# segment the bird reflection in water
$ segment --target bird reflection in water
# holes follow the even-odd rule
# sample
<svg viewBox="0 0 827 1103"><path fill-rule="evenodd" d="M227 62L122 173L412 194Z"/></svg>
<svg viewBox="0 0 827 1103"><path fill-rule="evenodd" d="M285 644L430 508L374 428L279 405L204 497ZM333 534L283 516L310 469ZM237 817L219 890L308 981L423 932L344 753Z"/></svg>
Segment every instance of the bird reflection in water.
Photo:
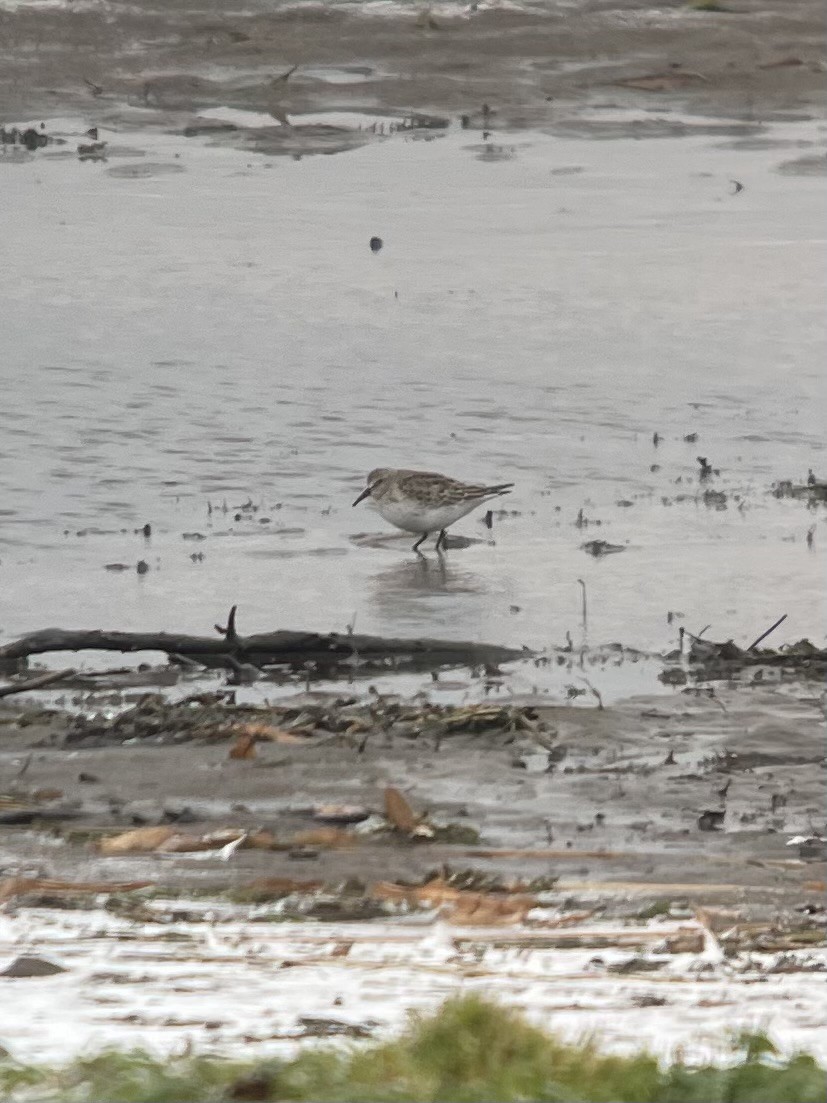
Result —
<svg viewBox="0 0 827 1103"><path fill-rule="evenodd" d="M467 622L469 612L472 620L479 597L485 596L488 588L484 579L474 572L456 565L447 556L432 556L399 562L376 573L372 578L371 603L393 623L398 624L400 617L433 634L434 617L444 612L446 623L456 617L461 603L463 623ZM480 612L487 606L487 602L479 602Z"/></svg>

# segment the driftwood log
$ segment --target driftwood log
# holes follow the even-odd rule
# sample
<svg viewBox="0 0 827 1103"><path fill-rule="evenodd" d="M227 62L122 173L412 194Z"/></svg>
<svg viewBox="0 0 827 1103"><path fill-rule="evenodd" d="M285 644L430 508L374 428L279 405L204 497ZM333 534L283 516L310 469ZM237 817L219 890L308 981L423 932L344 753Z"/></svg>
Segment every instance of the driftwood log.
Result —
<svg viewBox="0 0 827 1103"><path fill-rule="evenodd" d="M120 631L43 629L0 647L0 668L14 670L30 656L52 652L91 650L120 652L161 651L183 666L193 662L206 667L232 666L242 660L257 666L289 665L298 666L309 663L328 668L350 661L388 662L393 665L431 669L447 665L492 665L525 657L528 652L484 643L421 638L405 639L365 635L331 633L325 634L285 630L240 637L235 630L235 607L230 612L227 627L215 626L221 638L161 632L124 632Z"/></svg>

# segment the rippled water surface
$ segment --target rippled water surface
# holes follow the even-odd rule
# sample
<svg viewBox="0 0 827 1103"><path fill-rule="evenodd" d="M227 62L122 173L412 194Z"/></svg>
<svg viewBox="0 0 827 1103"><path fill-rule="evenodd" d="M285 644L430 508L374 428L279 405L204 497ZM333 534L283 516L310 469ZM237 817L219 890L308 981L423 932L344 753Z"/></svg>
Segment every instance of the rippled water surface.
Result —
<svg viewBox="0 0 827 1103"><path fill-rule="evenodd" d="M696 137L602 140L521 133L486 141L458 129L430 142L396 138L332 157L270 159L172 136L132 135L142 154L92 164L46 153L0 167L4 199L0 435L0 638L48 625L206 631L237 601L241 631L288 627L368 631L478 638L539 647L580 630L580 577L588 589L590 638L658 649L672 645L678 623L746 644L784 611L786 638L823 639L823 514L769 494L773 481L826 471L823 438L824 291L823 176L778 168L805 155L823 157L823 135L813 122L764 131L765 141L742 141L708 127ZM423 563L369 509L349 507L369 469L379 465L431 468L462 478L517 483L490 533L473 514L453 531L479 541ZM708 485L727 494L725 509L705 504L697 480L699 454L721 472ZM624 552L594 560L580 546L596 538L625 546ZM80 125L51 119L50 133ZM385 240L376 256L367 245L373 234ZM133 530L152 524L149 541ZM668 610L686 615L668 626Z"/></svg>

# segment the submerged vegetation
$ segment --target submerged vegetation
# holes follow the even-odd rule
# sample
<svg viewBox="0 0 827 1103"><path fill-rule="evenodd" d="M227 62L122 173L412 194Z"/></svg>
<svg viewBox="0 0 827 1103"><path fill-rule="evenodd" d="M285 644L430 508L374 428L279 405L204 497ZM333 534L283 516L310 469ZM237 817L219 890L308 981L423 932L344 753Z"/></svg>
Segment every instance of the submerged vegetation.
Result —
<svg viewBox="0 0 827 1103"><path fill-rule="evenodd" d="M105 1100L115 1103L173 1103L221 1101L444 1101L448 1103L515 1100L639 1103L817 1103L824 1100L827 1074L809 1055L781 1059L765 1036L749 1035L733 1038L731 1059L721 1066L689 1066L679 1061L664 1067L644 1051L632 1057L606 1056L592 1043L568 1044L529 1024L517 1013L472 996L449 1001L434 1015L413 1017L408 1029L396 1040L336 1051L322 1046L290 1060L236 1061L196 1055L160 1060L141 1052L105 1052L96 1057L79 1059L59 1070L20 1065L5 1053L0 1059L0 1097L7 1101L72 1101Z"/></svg>

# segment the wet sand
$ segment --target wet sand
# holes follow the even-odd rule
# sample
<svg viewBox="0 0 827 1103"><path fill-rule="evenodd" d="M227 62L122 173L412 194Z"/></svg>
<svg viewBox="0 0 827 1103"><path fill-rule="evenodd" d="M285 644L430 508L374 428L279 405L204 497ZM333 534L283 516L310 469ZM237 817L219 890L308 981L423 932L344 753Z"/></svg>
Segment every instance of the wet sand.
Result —
<svg viewBox="0 0 827 1103"><path fill-rule="evenodd" d="M722 12L702 12L683 4L584 2L571 5L489 5L435 4L428 20L418 5L164 3L142 0L103 15L94 4L0 9L5 78L0 86L7 115L55 113L55 108L79 110L101 120L118 100L186 110L221 102L266 110L276 100L285 110L304 111L347 105L361 110L377 104L421 112L476 112L487 101L512 126L542 126L569 103L605 97L636 105L642 95L703 114L764 120L779 114L801 116L821 108L824 87L822 10L816 0L792 0L783 4L735 0ZM300 68L283 91L268 89L268 81L296 65ZM617 81L657 76L648 91L618 88Z"/></svg>
<svg viewBox="0 0 827 1103"><path fill-rule="evenodd" d="M57 716L46 730L35 721L20 729L13 711L4 712L2 765L6 790L60 790L68 818L53 828L4 827L5 860L37 867L48 877L155 881L162 885L223 890L261 876L296 876L298 867L317 880L415 879L444 863L529 877L559 876L561 891L578 902L600 896L612 907L625 903L624 883L640 883L634 895L664 896L663 885L685 885L676 895L696 903L716 901L752 908L788 909L808 899L806 886L823 878L824 863L800 860L787 838L812 831L824 816L823 716L816 683L766 689L673 692L672 697L631 700L611 708L537 707L541 735L528 731L447 735L435 743L433 736L400 737L380 728L371 736L327 736L302 746L259 743L254 761L230 760L228 739L160 747L153 738L109 746L64 741L70 722ZM384 788L400 787L419 814L470 829L470 836L454 846L432 841L404 845L383 836L331 851L323 844L304 867L286 852L238 851L231 863L96 856L89 839L143 824L183 821L194 834L225 828L266 829L282 840L316 825L311 809L324 805L353 805L381 815ZM707 811L725 813L711 831L698 822ZM267 709L253 715L267 721Z"/></svg>
<svg viewBox="0 0 827 1103"><path fill-rule="evenodd" d="M0 1018L3 1041L18 1059L61 1060L108 1045L143 1046L163 1055L194 1045L199 1052L291 1054L321 1037L370 1037L398 1029L408 1008L431 1008L453 992L485 991L571 1039L595 1033L602 1047L625 1054L644 1043L666 1058L680 1045L689 1059L716 1059L725 1031L760 1024L785 1053L800 1048L822 1055L824 856L786 845L791 833L810 833L824 807L823 717L815 686L677 694L606 709L537 709L542 736L489 732L412 740L386 735L328 738L305 745L259 743L255 760L231 760L228 741L161 746L50 747L68 729L65 718L16 727L17 712L3 709L2 775L6 792L43 793L44 809L64 807L63 817L2 829L0 958L5 962L26 951L66 970L51 977L2 980L15 996L2 1004L16 1019ZM397 786L430 825L457 825L468 837L454 844L346 829L334 846L323 840L313 807L345 804L380 816L386 785ZM232 827L304 843L279 850L101 855L99 839L166 821L170 831L196 836ZM435 876L480 892L473 916L462 911ZM422 881L431 883L419 906L398 903ZM106 894L106 886L139 882L144 891ZM700 826L710 812L718 814L714 830ZM522 897L500 887L522 884Z"/></svg>

